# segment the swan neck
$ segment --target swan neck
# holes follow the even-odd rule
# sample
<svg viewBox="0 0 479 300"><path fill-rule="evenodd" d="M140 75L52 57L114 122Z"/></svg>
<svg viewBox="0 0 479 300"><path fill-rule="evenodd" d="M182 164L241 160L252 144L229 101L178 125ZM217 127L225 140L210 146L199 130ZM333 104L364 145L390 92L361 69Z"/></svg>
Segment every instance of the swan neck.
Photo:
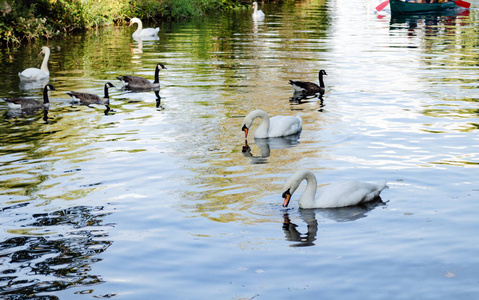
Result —
<svg viewBox="0 0 479 300"><path fill-rule="evenodd" d="M141 33L140 32L142 31L142 23L143 22L139 21L134 22L138 24L137 30L133 33L136 35Z"/></svg>
<svg viewBox="0 0 479 300"><path fill-rule="evenodd" d="M261 118L261 122L257 129L255 133L255 137L260 138L267 138L270 127L270 120L269 116L266 112L262 111L256 111L254 115L252 120L253 120L257 118Z"/></svg>
<svg viewBox="0 0 479 300"><path fill-rule="evenodd" d="M48 62L50 54L50 52L51 51L48 50L44 51L44 58L42 62L41 67L40 69L44 72L48 74L49 74L48 66Z"/></svg>
<svg viewBox="0 0 479 300"><path fill-rule="evenodd" d="M299 200L300 207L305 208L310 208L314 207L314 202L317 190L317 182L316 178L313 173L307 172L309 173L304 174L303 178L307 180L307 185L305 190L301 196Z"/></svg>

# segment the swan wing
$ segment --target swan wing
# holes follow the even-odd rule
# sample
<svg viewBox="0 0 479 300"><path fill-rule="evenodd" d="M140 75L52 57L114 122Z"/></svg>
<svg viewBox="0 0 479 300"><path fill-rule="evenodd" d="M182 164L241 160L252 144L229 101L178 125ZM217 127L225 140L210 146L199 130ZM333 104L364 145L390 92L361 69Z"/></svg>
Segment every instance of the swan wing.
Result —
<svg viewBox="0 0 479 300"><path fill-rule="evenodd" d="M372 183L353 181L347 181L343 182L335 183L321 188L317 197L315 200L315 207L322 208L329 208L351 206L370 201L378 197L381 191L387 187L385 181L376 183Z"/></svg>
<svg viewBox="0 0 479 300"><path fill-rule="evenodd" d="M43 79L50 76L46 73L40 69L36 68L28 68L18 74L21 80L24 81L31 81L41 79Z"/></svg>
<svg viewBox="0 0 479 300"><path fill-rule="evenodd" d="M270 126L268 134L268 137L278 137L291 135L299 133L302 129L302 120L300 116L275 116L270 119Z"/></svg>
<svg viewBox="0 0 479 300"><path fill-rule="evenodd" d="M140 35L141 36L153 36L157 35L159 31L159 27L155 28L145 28L141 30Z"/></svg>

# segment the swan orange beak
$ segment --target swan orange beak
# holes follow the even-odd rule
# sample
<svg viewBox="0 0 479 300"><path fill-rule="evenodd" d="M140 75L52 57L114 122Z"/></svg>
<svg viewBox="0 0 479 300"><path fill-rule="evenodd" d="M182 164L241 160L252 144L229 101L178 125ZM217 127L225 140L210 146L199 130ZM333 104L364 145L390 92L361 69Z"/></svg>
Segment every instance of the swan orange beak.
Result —
<svg viewBox="0 0 479 300"><path fill-rule="evenodd" d="M242 130L243 131L245 132L245 140L247 137L249 129L245 126L247 125L243 125Z"/></svg>
<svg viewBox="0 0 479 300"><path fill-rule="evenodd" d="M287 207L290 201L291 197L290 191L289 189L283 193L282 196L284 198L283 207Z"/></svg>

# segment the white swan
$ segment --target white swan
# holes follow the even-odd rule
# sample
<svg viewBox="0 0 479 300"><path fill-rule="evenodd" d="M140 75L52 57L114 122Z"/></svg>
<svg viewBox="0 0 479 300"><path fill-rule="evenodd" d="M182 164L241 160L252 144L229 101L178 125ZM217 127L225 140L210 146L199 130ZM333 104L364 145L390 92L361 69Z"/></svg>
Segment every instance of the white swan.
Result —
<svg viewBox="0 0 479 300"><path fill-rule="evenodd" d="M258 138L279 137L292 135L301 132L302 128L302 120L300 116L275 116L270 118L268 114L264 111L259 109L251 112L245 117L242 127L242 131L245 131L245 138L247 138L248 132L251 126L253 121L258 117L262 119L260 124L255 132L254 137Z"/></svg>
<svg viewBox="0 0 479 300"><path fill-rule="evenodd" d="M253 12L252 16L254 20L260 21L264 19L265 15L262 11L263 10L258 10L258 6L257 2L254 2L253 5L254 12Z"/></svg>
<svg viewBox="0 0 479 300"><path fill-rule="evenodd" d="M17 74L19 75L21 81L32 81L44 79L49 77L50 74L48 68L48 62L50 55L50 50L47 46L43 46L41 51L40 54L44 53L44 58L40 69L36 68L28 68L23 71Z"/></svg>
<svg viewBox="0 0 479 300"><path fill-rule="evenodd" d="M317 181L315 176L310 170L302 170L297 172L287 180L284 186L282 197L284 198L283 207L287 207L292 196L303 180L307 179L307 187L299 199L299 206L302 208L333 208L351 206L371 201L378 197L381 191L387 187L385 180L377 183L370 183L354 181L349 181L334 183L321 188L318 195L316 197L317 187Z"/></svg>
<svg viewBox="0 0 479 300"><path fill-rule="evenodd" d="M132 34L133 38L149 37L156 36L157 36L159 31L159 27L155 28L143 28L142 26L142 22L140 19L136 18L132 18L130 21L130 25L128 26L132 26L135 23L139 24L138 25L138 27L136 31Z"/></svg>

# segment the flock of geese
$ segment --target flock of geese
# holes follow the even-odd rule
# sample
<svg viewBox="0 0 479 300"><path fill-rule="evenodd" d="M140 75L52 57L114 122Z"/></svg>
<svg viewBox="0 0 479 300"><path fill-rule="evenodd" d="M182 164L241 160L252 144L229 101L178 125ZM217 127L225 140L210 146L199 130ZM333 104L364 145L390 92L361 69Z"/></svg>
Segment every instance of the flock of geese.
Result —
<svg viewBox="0 0 479 300"><path fill-rule="evenodd" d="M293 194L300 185L303 180L307 180L307 186L298 201L301 208L332 208L350 206L371 201L378 198L381 191L387 187L386 182L370 183L354 181L348 181L330 184L318 190L316 177L311 171L303 170L297 172L287 180L283 188L282 198L284 198L283 207L287 207ZM281 138L300 134L302 130L302 120L300 116L276 116L270 117L265 111L257 109L249 113L244 119L241 130L244 131L246 144L249 131L255 119L260 117L261 121L254 134L255 139ZM31 98L14 98L4 99L11 109L28 110L48 109L49 105L48 92L57 90L49 83L44 86L43 93L43 103ZM316 97L322 100L325 90L323 76L328 74L323 70L319 70L319 85L312 82L296 81L292 80L288 81L293 87L295 94L299 94L301 98ZM126 75L116 78L124 84L125 88L133 90L160 89L159 75L160 69L166 69L163 64L158 63L155 69L154 82L138 76ZM30 82L40 80L48 80L50 74L48 68L48 62L51 50L45 45L40 52L45 55L40 69L36 68L29 68L18 74L21 82ZM104 87L104 97L88 93L71 91L66 93L75 101L85 105L96 104L108 104L109 98L108 89L115 86L108 81ZM132 34L133 38L153 37L158 35L159 28L143 28L141 20L137 18L132 18L129 25L138 24L137 30ZM252 18L259 21L265 17L264 13L259 8L255 1L253 5L254 12Z"/></svg>

